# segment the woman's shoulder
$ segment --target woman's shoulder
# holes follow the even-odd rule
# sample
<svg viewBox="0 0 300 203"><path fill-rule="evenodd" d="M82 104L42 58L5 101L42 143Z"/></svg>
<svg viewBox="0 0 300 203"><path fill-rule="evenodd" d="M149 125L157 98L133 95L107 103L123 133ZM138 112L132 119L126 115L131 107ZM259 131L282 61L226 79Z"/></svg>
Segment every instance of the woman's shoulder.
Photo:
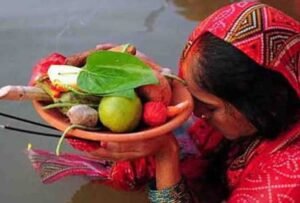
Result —
<svg viewBox="0 0 300 203"><path fill-rule="evenodd" d="M252 154L253 156L249 161L247 168L246 166L245 174L256 171L256 172L260 171L262 173L264 172L278 174L278 175L291 174L299 174L299 182L300 180L300 125L298 124L292 128L288 131L282 134L273 140L262 140L254 150Z"/></svg>
<svg viewBox="0 0 300 203"><path fill-rule="evenodd" d="M266 160L264 160L261 164L267 168L273 168L274 170L285 169L289 170L292 172L298 172L299 174L299 179L300 177L300 136L298 139L282 147L277 150L275 150L267 156Z"/></svg>
<svg viewBox="0 0 300 203"><path fill-rule="evenodd" d="M262 153L260 157L252 160L243 172L237 185L233 188L229 202L234 202L242 200L261 202L284 202L288 200L292 202L296 202L300 201L300 139L296 139L272 153Z"/></svg>
<svg viewBox="0 0 300 203"><path fill-rule="evenodd" d="M282 146L278 146L278 149L276 149L267 155L266 154L266 158L261 160L260 163L260 170L272 172L272 173L287 177L295 177L297 176L300 182L300 136L298 136L298 138Z"/></svg>
<svg viewBox="0 0 300 203"><path fill-rule="evenodd" d="M280 134L276 139L272 140L266 140L261 142L261 143L256 150L256 154L261 155L261 157L267 157L267 159L273 163L280 159L280 157L287 156L300 156L300 122L296 124L288 130Z"/></svg>

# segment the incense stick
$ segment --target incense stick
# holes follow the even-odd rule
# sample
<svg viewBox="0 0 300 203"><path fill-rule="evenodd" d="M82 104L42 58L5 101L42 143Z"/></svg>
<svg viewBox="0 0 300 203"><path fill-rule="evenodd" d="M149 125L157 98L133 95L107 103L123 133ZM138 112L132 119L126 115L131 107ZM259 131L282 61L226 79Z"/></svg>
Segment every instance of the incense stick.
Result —
<svg viewBox="0 0 300 203"><path fill-rule="evenodd" d="M59 134L46 133L42 132L29 130L13 127L6 125L0 125L0 128L9 130L21 132L26 133L38 135L50 137L54 137L59 138L62 136Z"/></svg>
<svg viewBox="0 0 300 203"><path fill-rule="evenodd" d="M29 134L38 135L48 137L61 138L62 134L57 134L41 132L38 131L28 130L20 128L14 127L7 125L0 124L0 130L2 127L2 129L14 131L21 132ZM0 112L0 116L2 116L20 121L34 125L41 126L39 127L44 127L50 129L59 131L57 129L51 126L33 121L13 115L7 114ZM73 137L67 137L64 139L74 139L78 140L87 141L86 139L76 137L72 136Z"/></svg>
<svg viewBox="0 0 300 203"><path fill-rule="evenodd" d="M39 126L47 128L57 130L54 127L44 124L33 121L23 118L8 114L7 114L0 112L0 116L1 116L17 120L22 121L26 123L28 123Z"/></svg>
<svg viewBox="0 0 300 203"><path fill-rule="evenodd" d="M26 133L29 134L44 136L46 137L61 138L62 135L61 134L57 134L47 133L36 131L29 130L13 127L6 125L1 125L0 123L0 128L7 130L15 131L20 132ZM73 139L77 140L88 141L82 138L75 137L71 136L73 137L65 137L65 139Z"/></svg>

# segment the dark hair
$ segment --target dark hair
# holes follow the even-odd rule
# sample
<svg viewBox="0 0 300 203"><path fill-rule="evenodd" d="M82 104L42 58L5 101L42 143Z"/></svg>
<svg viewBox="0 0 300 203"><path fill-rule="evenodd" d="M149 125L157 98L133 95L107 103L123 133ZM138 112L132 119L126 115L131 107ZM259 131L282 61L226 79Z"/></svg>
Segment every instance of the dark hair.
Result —
<svg viewBox="0 0 300 203"><path fill-rule="evenodd" d="M215 95L227 101L233 105L249 119L258 130L258 134L267 138L273 138L288 127L292 123L299 119L299 110L300 104L298 96L287 80L279 73L260 66L245 54L230 44L208 32L206 32L199 38L194 46L198 47L197 51L201 57L198 60L198 68L196 69L195 80L198 81L200 86Z"/></svg>

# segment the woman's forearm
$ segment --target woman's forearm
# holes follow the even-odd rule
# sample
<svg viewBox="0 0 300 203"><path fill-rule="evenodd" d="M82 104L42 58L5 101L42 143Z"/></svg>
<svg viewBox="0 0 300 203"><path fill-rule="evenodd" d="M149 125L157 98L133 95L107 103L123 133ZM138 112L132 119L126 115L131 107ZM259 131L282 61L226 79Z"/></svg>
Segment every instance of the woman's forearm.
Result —
<svg viewBox="0 0 300 203"><path fill-rule="evenodd" d="M178 183L181 179L181 175L179 165L179 150L177 144L173 144L163 149L160 153L155 156L156 168L156 188L159 190L171 187Z"/></svg>
<svg viewBox="0 0 300 203"><path fill-rule="evenodd" d="M173 136L169 136L164 140L158 151L155 155L156 171L156 188L154 188L152 184L150 187L149 193L149 199L151 203L168 202L188 203L192 203L193 201L192 197L190 193L184 180L181 176L180 169L179 164L180 166L179 153L179 148L178 144L176 140Z"/></svg>

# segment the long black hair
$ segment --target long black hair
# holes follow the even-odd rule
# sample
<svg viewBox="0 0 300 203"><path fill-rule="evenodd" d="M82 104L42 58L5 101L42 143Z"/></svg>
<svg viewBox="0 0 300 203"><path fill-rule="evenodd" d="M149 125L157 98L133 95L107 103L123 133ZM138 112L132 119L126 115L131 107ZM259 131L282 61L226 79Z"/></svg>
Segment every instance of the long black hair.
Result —
<svg viewBox="0 0 300 203"><path fill-rule="evenodd" d="M222 40L207 31L198 39L196 47L199 47L198 72L195 76L195 80L201 78L201 82L200 86L209 92L227 101L233 105L248 118L251 122L258 130L258 134L267 138L273 138L290 125L299 119L300 102L296 93L287 80L279 73L267 68L262 67L242 52L229 43Z"/></svg>

